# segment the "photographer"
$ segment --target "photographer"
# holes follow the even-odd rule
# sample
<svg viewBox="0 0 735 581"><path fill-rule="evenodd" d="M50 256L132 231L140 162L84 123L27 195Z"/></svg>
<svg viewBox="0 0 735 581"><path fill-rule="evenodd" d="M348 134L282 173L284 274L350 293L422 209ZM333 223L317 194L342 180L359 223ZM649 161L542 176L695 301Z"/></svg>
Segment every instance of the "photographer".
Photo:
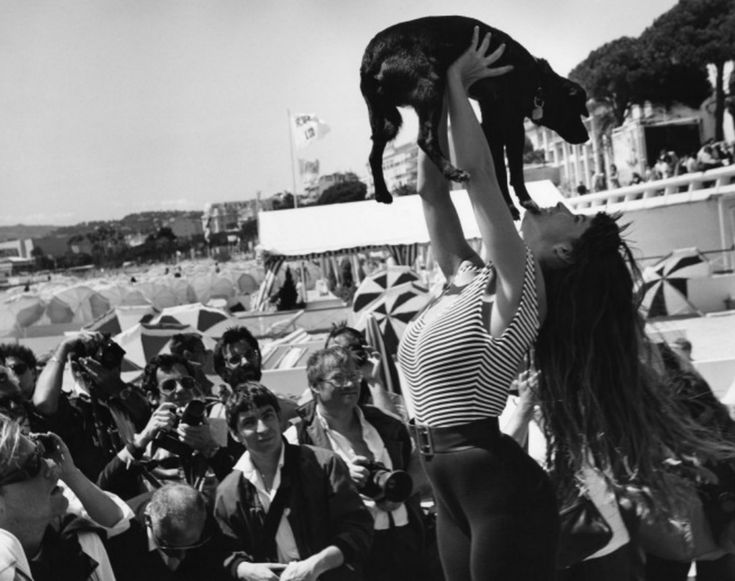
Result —
<svg viewBox="0 0 735 581"><path fill-rule="evenodd" d="M342 324L334 326L325 342L324 348L337 346L343 347L351 352L362 376L359 400L359 404L369 403L390 414L401 417L402 399L400 395L391 393L384 386L379 376L379 371L381 364L380 356L366 341L363 333L354 328ZM397 371L394 378L398 381Z"/></svg>
<svg viewBox="0 0 735 581"><path fill-rule="evenodd" d="M185 482L200 488L215 477L220 480L229 473L235 461L225 447L227 434L226 424L219 426L211 416L213 406L222 405L215 401L207 401L200 386L194 376L194 371L186 360L172 355L163 354L154 357L144 369L143 388L154 411L144 428L133 436L131 440L104 469L98 480L99 485L127 499L167 482Z"/></svg>
<svg viewBox="0 0 735 581"><path fill-rule="evenodd" d="M33 396L33 406L44 428L60 435L70 448L80 469L92 480L96 479L101 469L146 423L150 415L150 408L140 392L122 381L120 371L124 350L111 340L99 333L85 333L65 338L58 346L40 373ZM75 383L70 394L62 391L64 369L69 363Z"/></svg>
<svg viewBox="0 0 735 581"><path fill-rule="evenodd" d="M412 450L409 433L401 421L370 405L358 405L361 376L350 351L341 347L333 347L313 353L307 362L307 377L314 397L303 418L286 431L285 436L290 443L308 444L335 451L346 463L352 479L373 516L375 533L372 552L366 564L366 579L379 580L407 580L428 578L423 570L425 535L417 496L412 494L410 477L403 471L409 468ZM395 485L393 496L388 485L379 484L389 476Z"/></svg>

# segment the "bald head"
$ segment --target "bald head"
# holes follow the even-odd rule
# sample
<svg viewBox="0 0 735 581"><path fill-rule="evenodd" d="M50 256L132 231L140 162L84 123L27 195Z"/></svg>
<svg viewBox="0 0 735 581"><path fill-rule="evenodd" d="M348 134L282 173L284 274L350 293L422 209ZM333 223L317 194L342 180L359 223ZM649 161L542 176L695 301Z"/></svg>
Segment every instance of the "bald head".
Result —
<svg viewBox="0 0 735 581"><path fill-rule="evenodd" d="M201 539L207 516L207 508L204 498L201 493L191 486L184 484L174 483L166 485L155 491L146 510L152 531L156 539L170 546L183 547L195 544Z"/></svg>

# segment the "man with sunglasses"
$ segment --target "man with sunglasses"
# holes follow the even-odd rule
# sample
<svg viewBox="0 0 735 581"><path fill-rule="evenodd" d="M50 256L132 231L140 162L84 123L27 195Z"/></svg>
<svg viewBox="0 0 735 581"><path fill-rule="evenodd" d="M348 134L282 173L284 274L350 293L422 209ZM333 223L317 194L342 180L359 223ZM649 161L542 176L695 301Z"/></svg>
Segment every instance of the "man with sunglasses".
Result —
<svg viewBox="0 0 735 581"><path fill-rule="evenodd" d="M108 544L108 550L118 581L220 581L228 578L223 564L226 554L224 541L214 519L208 511L206 500L202 494L190 485L178 483L170 483L154 491L140 495L128 501L135 515L129 531L111 540Z"/></svg>
<svg viewBox="0 0 735 581"><path fill-rule="evenodd" d="M24 435L18 424L6 416L0 414L0 531L0 579L15 578L10 573L23 575L36 581L77 580L111 581L115 578L99 534L104 531L109 537L119 534L128 528L132 512L124 503L98 488L75 466L68 448L59 437L52 433Z"/></svg>
<svg viewBox="0 0 735 581"><path fill-rule="evenodd" d="M259 382L262 377L262 357L258 341L254 335L244 326L235 326L226 330L216 345L213 356L214 369L227 385L223 387L222 391L227 392L237 385L249 381ZM298 416L298 404L290 399L279 397L280 415L283 430L287 427L290 419Z"/></svg>
<svg viewBox="0 0 735 581"><path fill-rule="evenodd" d="M98 480L99 485L125 498L130 498L161 483L172 481L201 484L209 469L218 480L227 475L234 464L234 455L227 450L227 433L225 425L219 426L216 418L208 417L209 410L217 402L207 401L188 361L175 355L162 354L153 358L145 368L142 386L154 411L146 425L105 467ZM191 411L196 407L200 415L193 418Z"/></svg>

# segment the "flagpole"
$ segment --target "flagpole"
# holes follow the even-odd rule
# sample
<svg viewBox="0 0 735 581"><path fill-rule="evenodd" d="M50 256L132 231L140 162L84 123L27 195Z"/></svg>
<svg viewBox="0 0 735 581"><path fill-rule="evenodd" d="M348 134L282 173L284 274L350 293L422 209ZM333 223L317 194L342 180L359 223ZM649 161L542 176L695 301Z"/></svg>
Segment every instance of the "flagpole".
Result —
<svg viewBox="0 0 735 581"><path fill-rule="evenodd" d="M294 208L298 208L298 193L296 187L295 157L294 148L294 143L292 127L292 118L291 114L290 109L287 109L288 124L289 130L289 134L290 152L291 162L292 184L293 190Z"/></svg>

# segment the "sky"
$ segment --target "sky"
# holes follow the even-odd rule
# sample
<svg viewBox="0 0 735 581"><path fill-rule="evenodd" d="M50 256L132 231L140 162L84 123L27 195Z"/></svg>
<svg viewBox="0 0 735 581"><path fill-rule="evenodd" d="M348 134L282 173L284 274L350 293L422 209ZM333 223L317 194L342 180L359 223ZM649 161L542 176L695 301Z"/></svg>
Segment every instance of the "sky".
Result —
<svg viewBox="0 0 735 581"><path fill-rule="evenodd" d="M298 158L320 161L321 172L351 171L366 176L370 139L367 111L359 89L359 66L365 46L377 32L397 22L428 15L457 14L475 17L511 35L537 57L543 57L563 76L598 46L624 35L637 36L659 15L675 4L675 0L492 0L455 0L451 3L423 0L0 0L0 224L73 224L83 221L117 219L133 212L176 209L201 211L206 203L249 199L293 188L288 112L318 114L332 129L323 139L293 153ZM415 139L415 116L408 110L398 144Z"/></svg>

